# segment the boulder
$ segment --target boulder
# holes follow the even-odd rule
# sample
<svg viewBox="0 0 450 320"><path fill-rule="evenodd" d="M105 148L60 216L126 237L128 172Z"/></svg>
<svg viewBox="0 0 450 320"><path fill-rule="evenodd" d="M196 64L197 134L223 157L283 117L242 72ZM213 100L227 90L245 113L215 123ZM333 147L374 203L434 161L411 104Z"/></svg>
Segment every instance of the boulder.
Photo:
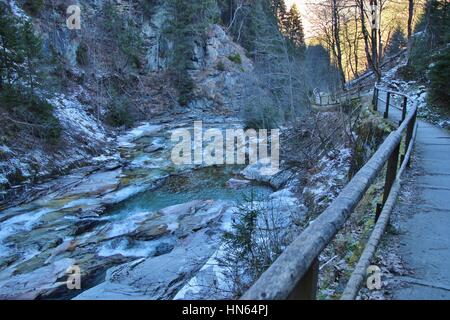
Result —
<svg viewBox="0 0 450 320"><path fill-rule="evenodd" d="M66 270L73 265L74 260L65 258L54 262L49 265L39 268L29 273L21 274L5 279L7 280L0 281L0 286L2 289L0 293L0 300L33 300L46 293L55 290L60 286L66 285L66 283L58 283L57 280L65 275Z"/></svg>
<svg viewBox="0 0 450 320"><path fill-rule="evenodd" d="M152 144L152 145L145 147L143 151L147 153L151 153L165 149L163 145L156 144Z"/></svg>
<svg viewBox="0 0 450 320"><path fill-rule="evenodd" d="M170 252L174 249L174 245L170 243L163 242L163 243L158 244L155 249L154 255L155 257L158 256L166 254Z"/></svg>
<svg viewBox="0 0 450 320"><path fill-rule="evenodd" d="M227 187L231 189L238 189L246 186L250 184L250 182L249 180L245 180L235 179L231 178L227 183Z"/></svg>
<svg viewBox="0 0 450 320"><path fill-rule="evenodd" d="M242 171L242 173L246 179L253 180L265 183L270 183L270 182L274 175L272 174L267 174L268 170L270 167L270 160L269 162L261 160L257 162L249 165Z"/></svg>
<svg viewBox="0 0 450 320"><path fill-rule="evenodd" d="M194 200L189 202L172 206L159 210L158 213L163 215L170 216L181 216L186 215L193 214L202 208L213 203L210 201Z"/></svg>
<svg viewBox="0 0 450 320"><path fill-rule="evenodd" d="M289 181L295 176L295 173L290 170L284 170L282 171L281 171L275 175L270 179L270 184L273 188L277 190L281 188L286 186Z"/></svg>
<svg viewBox="0 0 450 320"><path fill-rule="evenodd" d="M147 221L145 222L139 226L137 230L131 234L132 239L147 241L156 239L163 236L164 235L168 234L169 232L167 224L159 224L151 221Z"/></svg>
<svg viewBox="0 0 450 320"><path fill-rule="evenodd" d="M69 234L72 236L78 236L90 231L99 226L108 222L104 220L94 219L84 219L77 222L73 227L73 231Z"/></svg>

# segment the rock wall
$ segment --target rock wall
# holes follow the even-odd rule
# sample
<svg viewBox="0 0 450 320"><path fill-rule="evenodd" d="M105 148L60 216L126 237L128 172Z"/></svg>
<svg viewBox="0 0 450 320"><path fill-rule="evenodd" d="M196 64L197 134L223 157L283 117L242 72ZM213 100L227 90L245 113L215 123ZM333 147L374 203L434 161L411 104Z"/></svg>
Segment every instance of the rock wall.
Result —
<svg viewBox="0 0 450 320"><path fill-rule="evenodd" d="M211 25L207 33L206 45L202 48L197 44L195 52L194 62L195 68L191 73L197 88L195 92L197 99L192 103L192 107L206 109L211 108L224 110L234 112L238 111L244 107L242 98L246 86L251 82L257 82L256 76L253 72L254 69L252 61L246 56L246 51L234 42L221 26L217 25Z"/></svg>

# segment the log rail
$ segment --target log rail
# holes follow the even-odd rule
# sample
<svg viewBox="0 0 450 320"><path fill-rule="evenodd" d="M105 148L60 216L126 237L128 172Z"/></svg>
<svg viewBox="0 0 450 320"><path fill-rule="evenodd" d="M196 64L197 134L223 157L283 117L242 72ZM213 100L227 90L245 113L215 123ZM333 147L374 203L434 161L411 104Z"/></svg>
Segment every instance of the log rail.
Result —
<svg viewBox="0 0 450 320"><path fill-rule="evenodd" d="M323 108L339 106L344 103L361 98L361 93L368 90L372 89L373 85L370 84L355 86L344 91L339 91L339 92L323 94L319 89L315 89L312 96L310 98L310 104L314 107L323 109Z"/></svg>
<svg viewBox="0 0 450 320"><path fill-rule="evenodd" d="M417 112L417 103L407 95L376 86L374 92L374 111L378 106L378 97L381 92L385 92L389 95L401 95L403 103L402 108L404 116L397 129L390 134L367 163L359 171L324 212L315 220L296 238L243 296L243 300L316 299L319 267L319 256L322 252L344 225L365 194L376 178L386 165L386 177L383 201L378 206L376 216L377 222L371 237L344 293L342 299L354 299L365 276L365 269L383 233L398 194L400 175L408 164L414 142ZM400 156L400 145L404 139L405 145L405 154ZM385 117L389 116L389 109L392 105L390 101L386 106ZM412 103L411 110L407 112L408 100Z"/></svg>

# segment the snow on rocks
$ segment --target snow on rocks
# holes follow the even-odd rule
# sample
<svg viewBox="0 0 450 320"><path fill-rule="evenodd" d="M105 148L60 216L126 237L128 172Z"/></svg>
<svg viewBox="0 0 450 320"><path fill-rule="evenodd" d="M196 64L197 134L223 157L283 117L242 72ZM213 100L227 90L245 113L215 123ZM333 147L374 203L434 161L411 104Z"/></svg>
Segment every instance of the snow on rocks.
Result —
<svg viewBox="0 0 450 320"><path fill-rule="evenodd" d="M129 131L117 139L119 146L120 147L127 148L131 148L135 146L133 142L141 138L146 136L150 136L160 132L163 127L159 125L154 125L147 123L140 126Z"/></svg>
<svg viewBox="0 0 450 320"><path fill-rule="evenodd" d="M82 293L74 299L79 300L104 299L108 300L113 299L121 300L132 299L143 299L147 300L164 299L170 299L176 294L190 276L199 270L215 251L218 246L218 235L205 230L201 230L188 236L179 243L178 246L169 253L155 257L143 259L139 259L132 262L118 266L108 270L105 282Z"/></svg>
<svg viewBox="0 0 450 320"><path fill-rule="evenodd" d="M48 100L55 108L55 115L59 120L61 124L65 129L66 132L70 132L71 134L76 133L88 140L97 142L106 140L106 132L103 126L94 118L85 111L83 106L75 98L71 98L63 95L58 96Z"/></svg>
<svg viewBox="0 0 450 320"><path fill-rule="evenodd" d="M194 276L178 291L173 299L176 300L190 300L213 299L232 299L232 281L226 277L226 268L220 261L226 257L226 245L221 245Z"/></svg>
<svg viewBox="0 0 450 320"><path fill-rule="evenodd" d="M280 170L277 166L273 166L270 159L261 159L255 163L248 165L241 173L246 179L266 183L272 186L275 190L283 187L294 177L295 173L290 170Z"/></svg>
<svg viewBox="0 0 450 320"><path fill-rule="evenodd" d="M346 182L351 163L352 153L350 148L341 148L343 149L332 151L330 152L321 159L317 167L317 173L311 175L309 179L309 185L304 189L303 194L305 197L312 196L313 201L319 206L329 204L339 193Z"/></svg>
<svg viewBox="0 0 450 320"><path fill-rule="evenodd" d="M35 182L54 175L64 173L82 164L87 164L96 153L101 153L105 151L106 142L108 142L107 134L103 126L85 110L86 108L73 96L60 95L47 100L54 106L54 115L58 119L63 130L60 140L60 145L57 152L49 152L45 143L36 143L30 151L30 147L24 147L19 144L12 147L2 146L0 153L0 185L5 187L18 185L24 183Z"/></svg>
<svg viewBox="0 0 450 320"><path fill-rule="evenodd" d="M20 8L15 0L10 0L8 1L12 14L15 16L22 19L23 20L29 20L30 18L24 11L24 10Z"/></svg>
<svg viewBox="0 0 450 320"><path fill-rule="evenodd" d="M418 104L418 115L423 118L443 128L450 128L450 121L449 117L444 115L437 111L429 104L427 100L428 96L427 87L422 85L415 81L405 81L397 79L397 71L403 64L393 68L384 74L382 79L383 83L397 91L402 92L407 94L415 100ZM410 109L411 104L407 105Z"/></svg>
<svg viewBox="0 0 450 320"><path fill-rule="evenodd" d="M221 299L233 299L232 293L234 283L229 277L229 268L224 261L226 261L228 249L226 244L222 243L208 260L203 265L200 269L177 293L174 298L176 300ZM267 238L266 230L281 230L281 233L276 235L287 240L295 234L293 226L296 222L305 218L306 214L306 207L302 205L292 191L288 189L284 189L270 195L266 201L255 201L242 205L255 209L261 213L257 219L258 230L256 234L256 238L263 240ZM240 210L235 207L230 207L224 214L222 218L222 225L221 230L229 232L233 232L233 223L237 219L236 215Z"/></svg>
<svg viewBox="0 0 450 320"><path fill-rule="evenodd" d="M228 180L227 185L228 188L234 189L238 189L245 186L249 185L251 182L248 180L237 179L231 178L233 179Z"/></svg>

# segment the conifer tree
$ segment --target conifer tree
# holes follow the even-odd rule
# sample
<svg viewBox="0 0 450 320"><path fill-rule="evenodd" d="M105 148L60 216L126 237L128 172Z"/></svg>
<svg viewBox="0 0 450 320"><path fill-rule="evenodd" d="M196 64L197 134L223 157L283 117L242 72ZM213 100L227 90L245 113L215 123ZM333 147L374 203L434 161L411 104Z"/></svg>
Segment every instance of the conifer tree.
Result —
<svg viewBox="0 0 450 320"><path fill-rule="evenodd" d="M286 28L285 32L287 37L291 41L295 48L303 48L305 45L303 26L300 13L298 8L295 3L291 8L287 15L285 27Z"/></svg>
<svg viewBox="0 0 450 320"><path fill-rule="evenodd" d="M450 73L450 44L438 54L435 58L435 62L430 69L429 75L430 83L430 91L429 98L432 103L438 106L447 108L449 111L450 99L450 87L448 77Z"/></svg>
<svg viewBox="0 0 450 320"><path fill-rule="evenodd" d="M36 61L41 55L42 43L40 38L34 34L33 26L31 22L27 20L21 28L20 32L22 41L20 47L21 47L21 51L25 60L26 66L25 72L28 85L30 89L30 94L33 96L35 88L35 79L34 79L37 74L37 70Z"/></svg>
<svg viewBox="0 0 450 320"><path fill-rule="evenodd" d="M403 32L400 27L397 27L394 31L394 32L390 41L389 42L388 46L386 48L386 53L389 55L394 55L398 53L401 49L407 45L407 41Z"/></svg>
<svg viewBox="0 0 450 320"><path fill-rule="evenodd" d="M189 74L189 70L192 69L194 51L194 46L196 42L201 41L209 23L216 20L218 12L217 6L215 0L201 0L197 1L181 0L170 0L169 4L172 18L167 31L172 39L174 44L174 49L170 65L172 72L175 77L175 83L179 91L179 103L182 105L187 105L191 99L194 86L193 82Z"/></svg>
<svg viewBox="0 0 450 320"><path fill-rule="evenodd" d="M13 79L13 74L17 74L19 66L22 61L19 52L20 36L16 20L7 10L4 6L0 6L0 55L1 59L0 70L0 89L1 91L5 84L12 85Z"/></svg>
<svg viewBox="0 0 450 320"><path fill-rule="evenodd" d="M287 30L286 29L288 22L288 12L286 4L284 0L275 0L273 5L274 7L275 14L278 19L280 27L280 29L283 33Z"/></svg>

